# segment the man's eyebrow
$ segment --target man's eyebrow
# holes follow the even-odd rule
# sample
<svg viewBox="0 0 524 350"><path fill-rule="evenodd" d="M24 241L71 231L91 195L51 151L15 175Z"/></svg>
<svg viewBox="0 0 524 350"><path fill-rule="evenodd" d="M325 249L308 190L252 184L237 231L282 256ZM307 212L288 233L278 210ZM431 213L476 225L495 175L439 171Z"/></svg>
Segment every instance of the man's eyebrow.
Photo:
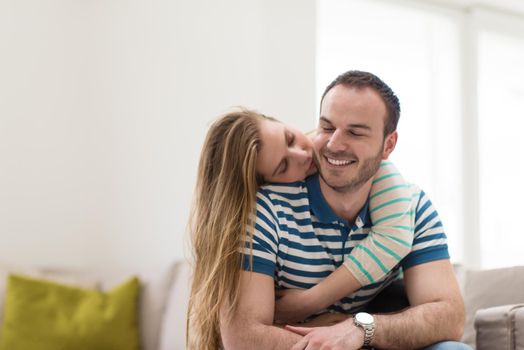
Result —
<svg viewBox="0 0 524 350"><path fill-rule="evenodd" d="M371 128L369 125L357 123L355 123L347 125L346 129L348 130L353 129L362 129L371 130ZM323 116L322 116L319 118L320 122L323 122L333 125L331 121L327 118Z"/></svg>
<svg viewBox="0 0 524 350"><path fill-rule="evenodd" d="M274 170L272 176L275 176L279 170L284 164L284 160L283 158ZM283 130L284 134L284 145L286 149L287 147L287 140L286 129Z"/></svg>
<svg viewBox="0 0 524 350"><path fill-rule="evenodd" d="M323 116L322 115L319 119L320 122L325 122L331 125L332 125L332 124L329 119Z"/></svg>
<svg viewBox="0 0 524 350"><path fill-rule="evenodd" d="M361 129L371 130L370 126L369 126L365 124L349 124L347 128L348 129L352 129L356 128Z"/></svg>

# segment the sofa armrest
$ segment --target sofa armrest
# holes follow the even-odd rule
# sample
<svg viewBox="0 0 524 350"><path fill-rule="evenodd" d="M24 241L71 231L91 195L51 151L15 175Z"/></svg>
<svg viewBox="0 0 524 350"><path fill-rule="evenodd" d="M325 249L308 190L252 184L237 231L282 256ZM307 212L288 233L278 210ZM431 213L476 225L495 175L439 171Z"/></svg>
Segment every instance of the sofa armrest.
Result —
<svg viewBox="0 0 524 350"><path fill-rule="evenodd" d="M478 310L475 315L474 325L476 330L476 350L498 349L517 350L524 350L524 304L514 304L487 308Z"/></svg>

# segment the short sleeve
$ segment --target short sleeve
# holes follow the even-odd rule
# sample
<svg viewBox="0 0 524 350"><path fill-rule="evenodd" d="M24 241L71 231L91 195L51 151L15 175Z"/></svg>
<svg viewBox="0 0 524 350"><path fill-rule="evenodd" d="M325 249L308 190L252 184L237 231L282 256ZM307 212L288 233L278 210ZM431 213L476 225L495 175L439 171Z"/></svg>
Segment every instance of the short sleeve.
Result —
<svg viewBox="0 0 524 350"><path fill-rule="evenodd" d="M405 269L428 262L450 258L448 249L447 240L443 225L436 210L431 201L425 193L420 190L420 194L418 198L418 202L415 208L415 233L411 252L402 260L402 267Z"/></svg>
<svg viewBox="0 0 524 350"><path fill-rule="evenodd" d="M251 240L245 241L243 260L243 269L247 271L251 271L265 274L274 277L276 268L276 261L278 250L278 224L277 215L274 206L271 201L267 192L261 188L257 193L256 213L254 223L254 229L251 228L253 233L252 238L252 250L251 247Z"/></svg>

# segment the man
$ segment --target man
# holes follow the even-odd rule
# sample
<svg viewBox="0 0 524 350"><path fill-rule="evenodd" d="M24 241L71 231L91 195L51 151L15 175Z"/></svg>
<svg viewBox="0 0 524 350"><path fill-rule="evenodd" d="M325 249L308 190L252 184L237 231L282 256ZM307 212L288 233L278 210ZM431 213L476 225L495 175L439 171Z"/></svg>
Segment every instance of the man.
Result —
<svg viewBox="0 0 524 350"><path fill-rule="evenodd" d="M348 319L333 326L316 328L287 327L283 329L273 326L275 299L275 286L287 288L308 288L317 283L342 264L343 259L359 241L365 237L371 226L368 207L368 200L372 179L381 163L394 150L397 139L396 127L400 111L398 100L391 89L376 76L366 72L350 71L343 74L327 87L322 99L318 134L313 143L318 159L319 175L313 175L301 183L266 186L259 190L254 234L252 264L246 260L246 271L242 272L238 307L230 320L221 320L222 339L226 349L359 349L365 345L385 349L416 349L436 344L430 349L468 349L458 342L463 332L464 318L463 302L450 264L445 235L437 213L423 190L414 198L415 216L415 237L411 253L381 280L363 288L332 306L331 310L348 314ZM402 312L384 315L360 313L353 317L349 315L362 310L377 293L400 276L402 267L408 300L411 306Z"/></svg>

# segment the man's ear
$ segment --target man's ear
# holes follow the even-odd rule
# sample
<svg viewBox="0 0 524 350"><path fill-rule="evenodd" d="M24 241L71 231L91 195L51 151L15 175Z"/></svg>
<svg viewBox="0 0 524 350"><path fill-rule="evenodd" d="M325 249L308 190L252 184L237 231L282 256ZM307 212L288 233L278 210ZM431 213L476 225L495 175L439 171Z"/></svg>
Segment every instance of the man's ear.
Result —
<svg viewBox="0 0 524 350"><path fill-rule="evenodd" d="M384 142L384 147L383 152L382 159L387 159L391 153L394 149L396 145L398 137L398 134L396 130L395 130L387 136Z"/></svg>

